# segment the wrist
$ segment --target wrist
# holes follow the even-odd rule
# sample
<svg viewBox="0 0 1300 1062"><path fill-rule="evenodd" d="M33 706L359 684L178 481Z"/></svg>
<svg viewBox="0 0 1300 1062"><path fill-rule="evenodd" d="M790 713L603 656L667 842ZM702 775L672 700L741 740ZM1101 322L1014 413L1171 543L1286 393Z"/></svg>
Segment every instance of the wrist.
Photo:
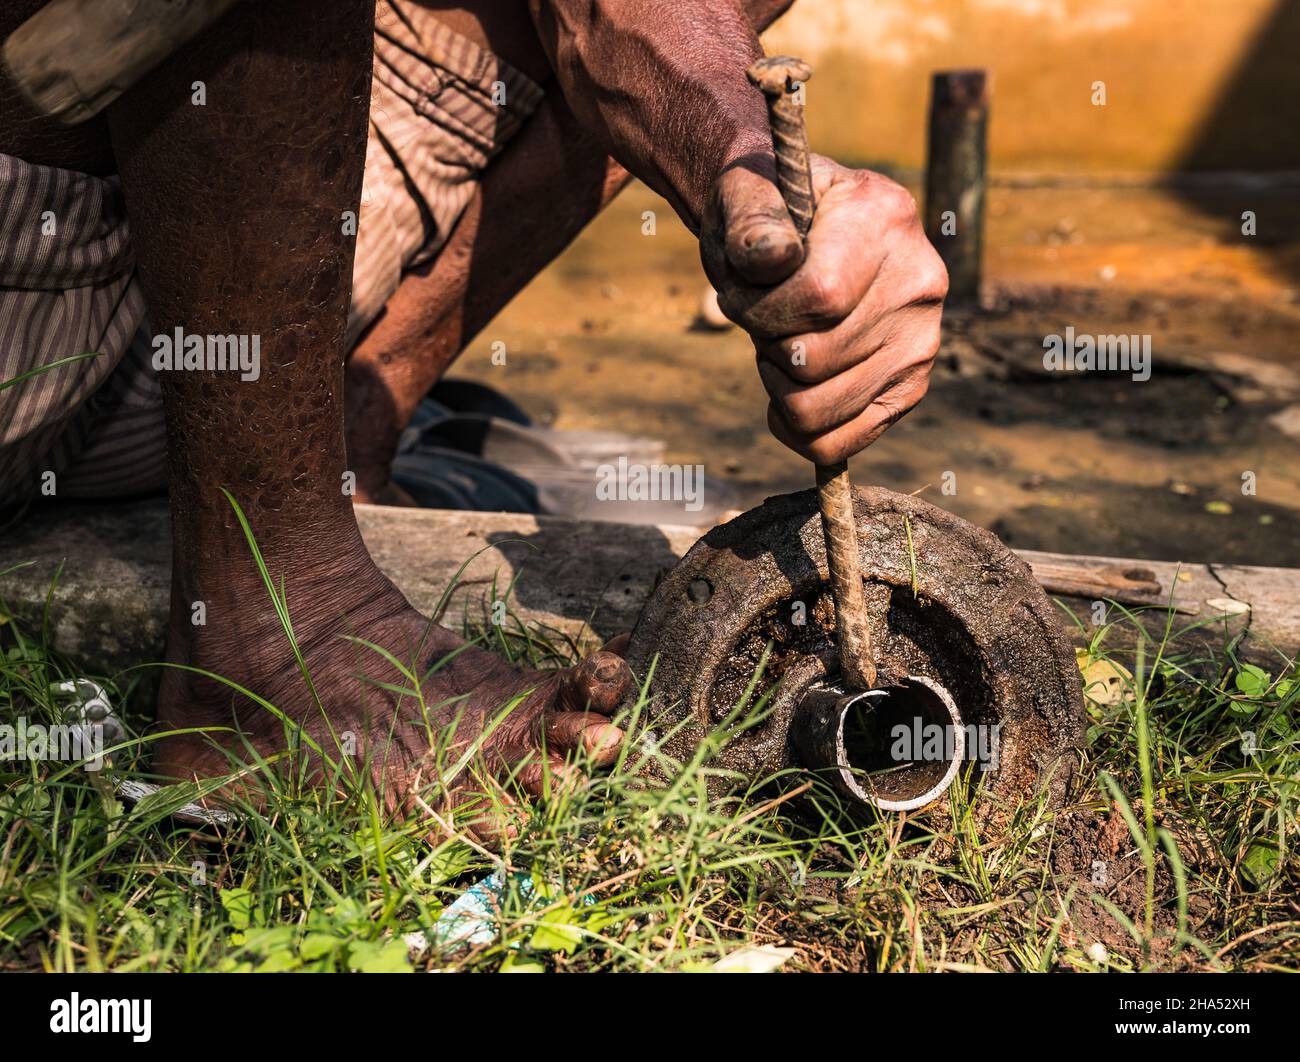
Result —
<svg viewBox="0 0 1300 1062"><path fill-rule="evenodd" d="M719 183L729 170L741 167L775 177L775 164L770 133L765 122L761 125L748 125L722 130L715 127L704 131L702 136L687 150L685 164L671 183L676 194L672 204L688 228L698 235L703 217Z"/></svg>

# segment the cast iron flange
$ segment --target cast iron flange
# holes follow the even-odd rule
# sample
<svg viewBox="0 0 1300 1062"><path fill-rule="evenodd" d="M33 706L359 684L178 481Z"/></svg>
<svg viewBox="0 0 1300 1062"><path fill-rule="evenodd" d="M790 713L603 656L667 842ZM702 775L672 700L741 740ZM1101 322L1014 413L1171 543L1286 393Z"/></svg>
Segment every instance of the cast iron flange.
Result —
<svg viewBox="0 0 1300 1062"><path fill-rule="evenodd" d="M909 675L927 677L949 690L966 726L996 727L997 763L982 772L981 798L1009 806L1042 789L1051 805L1061 802L1081 745L1086 717L1074 654L1054 607L1023 562L990 533L917 498L871 487L855 489L855 511L872 638L882 687ZM753 781L799 762L790 724L811 685L836 680L834 615L815 491L779 496L707 533L659 584L632 633L628 662L643 676L654 661L651 715L667 724L661 748L683 762L741 701L770 642L772 651L754 696L771 693L766 721L735 733L719 754L716 764Z"/></svg>

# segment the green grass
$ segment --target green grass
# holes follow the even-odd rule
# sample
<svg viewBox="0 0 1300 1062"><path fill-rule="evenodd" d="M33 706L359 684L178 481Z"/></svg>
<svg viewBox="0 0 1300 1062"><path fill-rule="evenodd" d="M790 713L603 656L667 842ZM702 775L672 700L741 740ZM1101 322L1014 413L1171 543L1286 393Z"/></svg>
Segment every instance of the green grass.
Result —
<svg viewBox="0 0 1300 1062"><path fill-rule="evenodd" d="M907 970L1300 969L1300 864L1295 853L1300 744L1294 662L1260 670L1239 662L1230 639L1208 654L1171 618L1166 636L1155 642L1118 606L1115 623L1092 633L1089 660L1122 664L1116 692L1089 703L1088 748L1065 807L1053 812L1034 799L995 820L979 813L977 786L954 786L946 807L911 816L856 821L798 771L754 781L730 799L709 800L706 782L717 771L702 755L689 764L666 764L671 783L648 786L638 768L656 749L644 743L645 697L623 719L631 734L620 763L575 792L558 792L532 808L521 836L498 857L458 833L431 839L429 822L387 822L363 770L339 769L330 792L308 786L284 763L256 767L269 794L261 806L241 805L239 825L197 829L171 818L172 809L196 795L193 787L175 786L133 807L118 801L108 777L70 764L11 760L0 765L0 968L24 970L699 970L748 945L792 947L785 970ZM74 674L36 631L9 620L1 625L0 721L58 722L49 684ZM499 869L508 881L493 942L469 948L431 948L411 959L404 936L427 928L470 884ZM487 607L465 607L458 621L469 637L521 662L548 668L573 659L576 647L509 614L505 623L487 623ZM133 734L115 754L115 770L147 776L152 685L147 668L103 679ZM509 597L512 587L484 587L481 604ZM1244 730L1255 733L1256 752L1242 752ZM765 709L761 702L736 708L749 719ZM1106 878L1094 881L1099 852Z"/></svg>

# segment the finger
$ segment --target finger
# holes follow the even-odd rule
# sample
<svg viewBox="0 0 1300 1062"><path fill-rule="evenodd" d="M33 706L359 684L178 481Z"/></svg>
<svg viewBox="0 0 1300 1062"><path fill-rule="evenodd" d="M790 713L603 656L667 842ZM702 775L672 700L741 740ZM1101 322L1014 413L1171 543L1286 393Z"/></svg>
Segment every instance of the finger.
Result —
<svg viewBox="0 0 1300 1062"><path fill-rule="evenodd" d="M892 315L890 321L860 341L866 352L853 355L860 359L829 379L810 384L792 376L769 361L759 359L758 368L764 386L786 425L793 431L806 437L821 434L856 417L881 395L918 370L927 371L938 349L937 310L929 311L906 311Z"/></svg>
<svg viewBox="0 0 1300 1062"><path fill-rule="evenodd" d="M482 777L471 783L472 788L458 789L452 797L451 822L456 829L464 830L485 847L497 851L505 843L518 837L527 814L514 797L492 778Z"/></svg>
<svg viewBox="0 0 1300 1062"><path fill-rule="evenodd" d="M623 730L609 722L607 718L592 712L558 712L545 714L545 737L549 748L562 753L569 751L586 751L597 765L605 766L617 758L619 746L624 736Z"/></svg>
<svg viewBox="0 0 1300 1062"><path fill-rule="evenodd" d="M574 765L566 763L562 756L552 753L543 758L535 757L518 768L513 777L515 784L526 793L535 798L545 798L559 792L572 790L586 780L586 774Z"/></svg>
<svg viewBox="0 0 1300 1062"><path fill-rule="evenodd" d="M772 175L760 172L745 163L726 171L719 185L719 202L726 260L742 281L751 285L766 286L776 284L788 277L799 267L804 255L803 243L793 223Z"/></svg>
<svg viewBox="0 0 1300 1062"><path fill-rule="evenodd" d="M827 380L865 359L896 336L901 328L912 328L924 347L934 336L942 311L942 293L932 283L934 253L926 246L919 255L904 254L887 260L861 301L844 320L829 329L778 337L754 337L755 353L799 382L816 383Z"/></svg>
<svg viewBox="0 0 1300 1062"><path fill-rule="evenodd" d="M561 711L595 711L607 715L615 711L633 687L634 681L630 668L623 658L609 651L599 650L563 673L556 706Z"/></svg>
<svg viewBox="0 0 1300 1062"><path fill-rule="evenodd" d="M792 434L809 440L851 420L863 411L893 382L882 378L869 361L855 366L821 384L805 385L791 379L778 369L766 363L759 363L759 373L772 405L783 423Z"/></svg>
<svg viewBox="0 0 1300 1062"><path fill-rule="evenodd" d="M867 447L919 402L928 389L928 373L918 368L909 376L879 396L862 412L850 420L826 432L810 434L799 432L786 423L775 403L769 404L768 417L769 428L778 440L807 459L820 464L830 464L847 459Z"/></svg>

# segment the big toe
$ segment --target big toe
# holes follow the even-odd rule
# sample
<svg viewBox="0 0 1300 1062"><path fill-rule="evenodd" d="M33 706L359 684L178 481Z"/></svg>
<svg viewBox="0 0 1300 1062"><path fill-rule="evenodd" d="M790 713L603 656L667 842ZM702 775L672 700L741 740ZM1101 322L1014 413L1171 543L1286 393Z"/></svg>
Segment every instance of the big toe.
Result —
<svg viewBox="0 0 1300 1062"><path fill-rule="evenodd" d="M563 710L576 711L588 710L608 715L615 711L633 688L634 681L631 669L623 658L615 653L599 649L567 672L561 686L559 707Z"/></svg>

